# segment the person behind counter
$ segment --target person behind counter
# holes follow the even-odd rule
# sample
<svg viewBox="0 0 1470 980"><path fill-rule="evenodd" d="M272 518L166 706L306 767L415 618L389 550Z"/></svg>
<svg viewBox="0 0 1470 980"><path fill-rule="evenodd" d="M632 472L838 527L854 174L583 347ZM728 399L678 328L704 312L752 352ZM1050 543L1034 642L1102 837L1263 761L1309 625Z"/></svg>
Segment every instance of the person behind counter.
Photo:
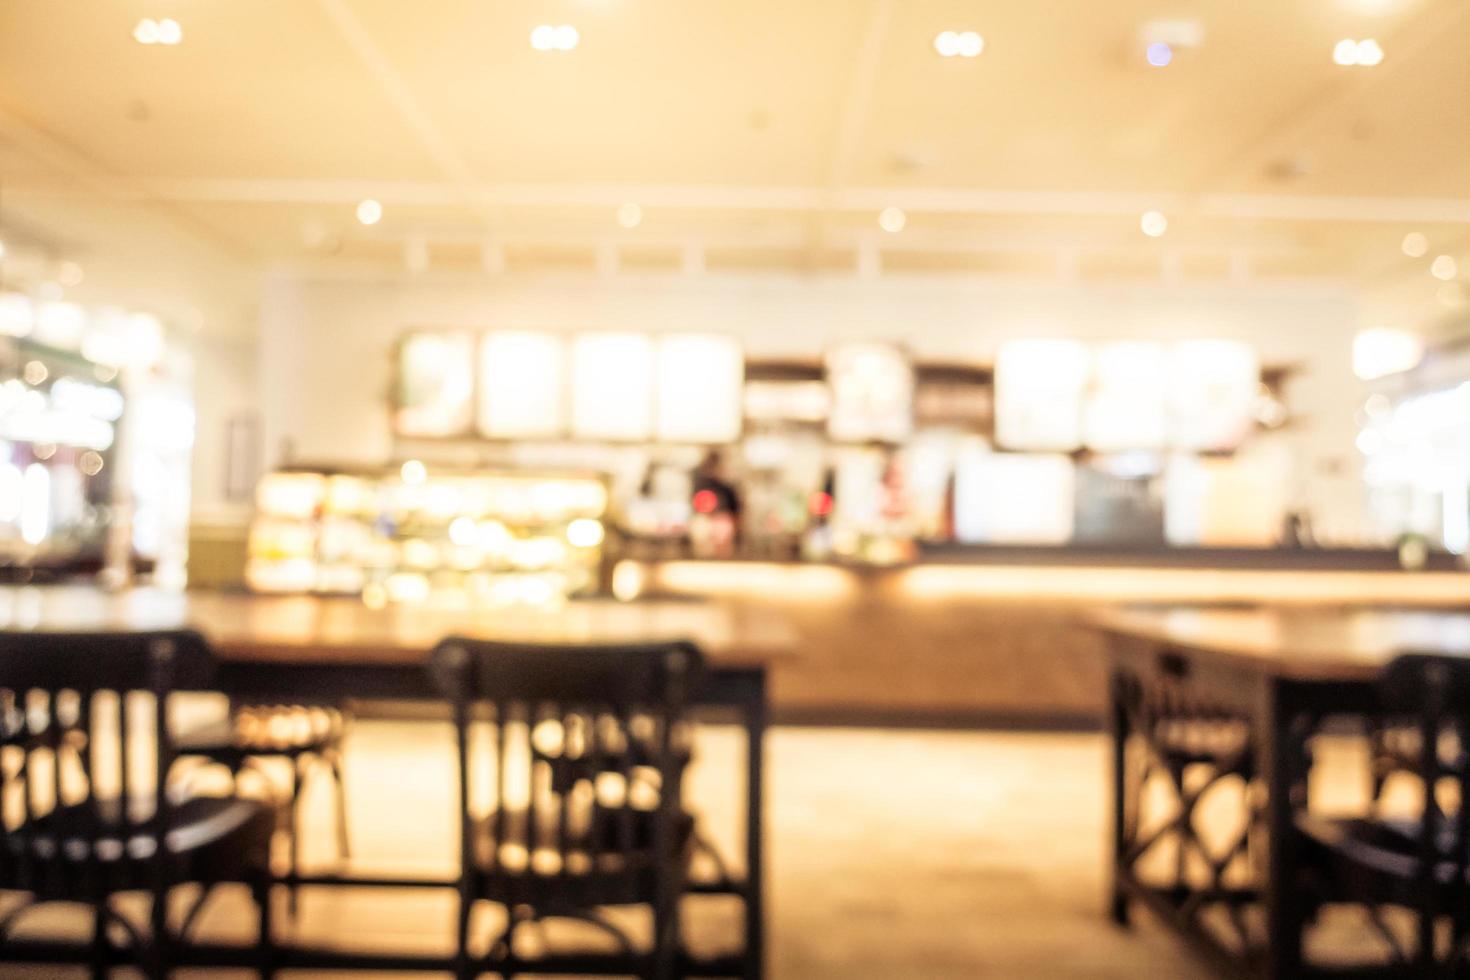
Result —
<svg viewBox="0 0 1470 980"><path fill-rule="evenodd" d="M733 481L729 479L723 454L710 449L693 472L691 505L692 509L689 530L691 550L696 557L732 557L739 546L741 501Z"/></svg>

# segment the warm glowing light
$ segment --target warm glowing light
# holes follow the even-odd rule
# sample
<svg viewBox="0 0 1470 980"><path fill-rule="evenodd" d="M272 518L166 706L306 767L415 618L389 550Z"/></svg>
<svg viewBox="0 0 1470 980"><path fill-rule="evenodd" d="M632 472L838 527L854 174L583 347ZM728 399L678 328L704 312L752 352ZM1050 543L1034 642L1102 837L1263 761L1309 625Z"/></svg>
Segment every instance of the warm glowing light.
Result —
<svg viewBox="0 0 1470 980"><path fill-rule="evenodd" d="M953 31L944 31L937 35L934 41L935 50L943 57L959 57L972 58L977 56L984 50L984 38L974 31L957 32Z"/></svg>
<svg viewBox="0 0 1470 980"><path fill-rule="evenodd" d="M566 536L569 543L573 546L579 548L593 548L601 544L604 539L604 529L602 523L592 518L579 518L570 522L566 530Z"/></svg>
<svg viewBox="0 0 1470 980"><path fill-rule="evenodd" d="M1404 330L1385 327L1378 327L1362 331L1354 338L1352 354L1354 374L1361 380L1371 380L1412 369L1418 365L1424 354L1424 341L1415 334Z"/></svg>
<svg viewBox="0 0 1470 980"><path fill-rule="evenodd" d="M181 43L183 35L181 25L176 21L170 18L165 18L158 21L157 26L157 42L164 45L176 45Z"/></svg>
<svg viewBox="0 0 1470 980"><path fill-rule="evenodd" d="M133 31L133 37L139 44L150 45L159 43L160 35L158 22L150 18L144 18L138 22Z"/></svg>
<svg viewBox="0 0 1470 980"><path fill-rule="evenodd" d="M1350 39L1339 40L1333 50L1333 61L1340 66L1352 66L1371 67L1380 64L1384 58L1384 53L1380 45L1374 38L1360 40Z"/></svg>
<svg viewBox="0 0 1470 980"><path fill-rule="evenodd" d="M890 233L898 233L905 227L907 218L905 212L897 207L890 206L883 209L878 216L878 223L883 230Z"/></svg>
<svg viewBox="0 0 1470 980"><path fill-rule="evenodd" d="M1366 456L1371 456L1381 451L1383 444L1383 437L1377 429L1363 429L1356 438L1356 446L1361 453Z"/></svg>
<svg viewBox="0 0 1470 980"><path fill-rule="evenodd" d="M1169 44L1162 42L1155 42L1148 45L1146 52L1146 60L1152 67L1166 67L1172 62L1173 50Z"/></svg>
<svg viewBox="0 0 1470 980"><path fill-rule="evenodd" d="M580 38L579 32L571 25L554 25L542 24L533 29L530 36L531 46L538 51L571 51L578 45Z"/></svg>
<svg viewBox="0 0 1470 980"><path fill-rule="evenodd" d="M1168 225L1167 217L1162 212L1155 210L1151 210L1142 215L1140 221L1140 227L1144 234L1153 238L1161 237L1167 231Z"/></svg>
<svg viewBox="0 0 1470 980"><path fill-rule="evenodd" d="M102 470L104 463L102 456L97 452L89 450L83 453L79 459L78 465L82 472L89 476L95 476Z"/></svg>
<svg viewBox="0 0 1470 980"><path fill-rule="evenodd" d="M33 463L24 468L20 522L21 535L26 544L35 546L43 542L49 533L51 517L50 484L50 474L48 469L40 463Z"/></svg>
<svg viewBox="0 0 1470 980"><path fill-rule="evenodd" d="M418 460L411 459L403 463L400 469L400 476L404 483L411 485L422 485L427 478L427 470L425 464Z"/></svg>
<svg viewBox="0 0 1470 980"><path fill-rule="evenodd" d="M38 360L30 360L23 366L22 377L26 383L32 386L38 386L44 383L49 376L49 372L45 364Z"/></svg>
<svg viewBox="0 0 1470 980"><path fill-rule="evenodd" d="M611 590L617 601L628 602L634 600L642 593L646 582L646 574L643 566L633 561L621 560L614 566L611 579Z"/></svg>
<svg viewBox="0 0 1470 980"><path fill-rule="evenodd" d="M1458 272L1457 261L1450 255L1440 255L1434 259L1430 270L1432 275L1436 278L1443 281L1449 281L1455 278Z"/></svg>
<svg viewBox="0 0 1470 980"><path fill-rule="evenodd" d="M621 205L617 210L616 216L618 224L625 229L632 229L638 227L643 219L642 207L635 203L629 202Z"/></svg>
<svg viewBox="0 0 1470 980"><path fill-rule="evenodd" d="M451 522L448 529L448 535L451 542L459 547L468 547L474 545L480 536L478 526L473 518L465 516L460 516Z"/></svg>
<svg viewBox="0 0 1470 980"><path fill-rule="evenodd" d="M1401 247L1404 254L1413 258L1419 258L1427 254L1429 243L1427 237L1419 232L1410 232L1404 238Z"/></svg>
<svg viewBox="0 0 1470 980"><path fill-rule="evenodd" d="M365 199L359 203L356 209L356 216L359 222L365 226L370 226L378 223L382 219L383 211L381 203L374 199Z"/></svg>

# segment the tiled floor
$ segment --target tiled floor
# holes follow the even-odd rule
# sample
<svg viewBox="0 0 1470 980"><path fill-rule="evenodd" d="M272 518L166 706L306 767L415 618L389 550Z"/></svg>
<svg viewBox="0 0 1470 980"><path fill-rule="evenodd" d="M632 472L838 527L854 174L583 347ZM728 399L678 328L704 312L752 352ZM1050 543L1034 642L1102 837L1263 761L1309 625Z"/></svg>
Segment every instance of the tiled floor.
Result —
<svg viewBox="0 0 1470 980"><path fill-rule="evenodd" d="M926 978L1179 978L1205 975L1198 964L1170 935L1146 919L1131 931L1118 930L1104 918L1105 744L1101 735L803 729L778 729L770 735L770 963L776 980ZM352 828L357 857L375 869L450 867L454 850L453 765L447 724L365 720L353 732L349 755ZM447 949L452 935L453 898L437 894L322 891L303 893L296 929L305 937L384 948ZM712 834L730 846L740 833L732 816L741 751L736 731L716 728L703 732L690 791ZM331 814L326 781L319 781L309 799L309 856L318 863L331 858ZM703 945L730 942L733 908L690 909L691 939ZM207 914L206 928L215 935L248 934L251 920L243 899L223 895ZM48 913L29 924L34 928L72 926L63 913ZM60 977L55 970L3 975Z"/></svg>

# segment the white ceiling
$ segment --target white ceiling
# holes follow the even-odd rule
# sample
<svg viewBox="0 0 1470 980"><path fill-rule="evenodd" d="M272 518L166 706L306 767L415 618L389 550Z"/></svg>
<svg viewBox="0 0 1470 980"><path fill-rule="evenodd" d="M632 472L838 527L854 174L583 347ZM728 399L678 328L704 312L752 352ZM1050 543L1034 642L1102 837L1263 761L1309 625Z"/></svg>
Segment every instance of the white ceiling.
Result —
<svg viewBox="0 0 1470 980"><path fill-rule="evenodd" d="M1456 298L1427 273L1435 254L1454 254L1470 274L1470 11L1465 0L1053 0L1022 3L921 0L185 0L3 0L0 4L0 232L51 260L74 257L92 272L144 256L189 304L225 289L243 312L255 271L278 262L401 275L407 250L422 241L433 272L483 274L482 262L650 271L761 269L858 273L1169 279L1334 278L1362 287L1373 315L1424 320L1454 315ZM1197 21L1204 41L1161 70L1145 65L1139 31L1156 19ZM1371 36L1387 51L1378 68L1340 68L1330 56L1339 38ZM179 47L137 45L130 32L142 16L177 18L186 35ZM527 37L541 22L575 24L582 42L572 53L534 52ZM976 59L941 59L931 44L942 29L978 30L987 49ZM366 229L352 219L355 202L371 195L386 205L383 223ZM1151 207L1169 214L1169 233L1154 241L1139 233L1138 215ZM878 230L876 213L890 204L907 210L907 226L896 236ZM1398 243L1416 229L1434 245L1425 259L1404 257ZM614 211L629 200L645 209L639 228L620 229Z"/></svg>

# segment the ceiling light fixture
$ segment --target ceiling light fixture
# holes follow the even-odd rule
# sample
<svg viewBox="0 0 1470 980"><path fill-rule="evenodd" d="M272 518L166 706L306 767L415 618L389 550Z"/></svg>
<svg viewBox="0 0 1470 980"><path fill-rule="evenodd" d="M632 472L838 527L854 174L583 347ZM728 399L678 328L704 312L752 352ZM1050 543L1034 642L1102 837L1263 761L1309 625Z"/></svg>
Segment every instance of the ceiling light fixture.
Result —
<svg viewBox="0 0 1470 980"><path fill-rule="evenodd" d="M576 28L570 25L556 25L542 24L533 29L530 36L531 46L538 51L571 51L579 44L580 36Z"/></svg>
<svg viewBox="0 0 1470 980"><path fill-rule="evenodd" d="M139 21L133 30L133 37L139 44L150 45L159 44L170 46L181 43L183 35L181 25L171 17L158 20L144 18Z"/></svg>
<svg viewBox="0 0 1470 980"><path fill-rule="evenodd" d="M632 202L621 204L617 210L616 218L619 225L626 229L633 229L639 226L643 219L643 212L641 206Z"/></svg>
<svg viewBox="0 0 1470 980"><path fill-rule="evenodd" d="M1456 259L1449 255L1440 255L1433 260L1430 271L1434 277L1442 281L1449 281L1454 279L1458 272Z"/></svg>
<svg viewBox="0 0 1470 980"><path fill-rule="evenodd" d="M1168 220L1162 212L1155 210L1151 210L1142 215L1140 221L1140 227L1143 233L1149 237L1154 238L1161 237L1168 229Z"/></svg>
<svg viewBox="0 0 1470 980"><path fill-rule="evenodd" d="M1333 62L1340 66L1352 66L1371 67L1380 64L1384 58L1384 51L1375 39L1370 38L1361 40L1349 39L1340 40L1333 48Z"/></svg>
<svg viewBox="0 0 1470 980"><path fill-rule="evenodd" d="M983 52L985 43L983 37L974 31L943 31L934 39L934 46L937 53L944 57L957 57L974 58Z"/></svg>
<svg viewBox="0 0 1470 980"><path fill-rule="evenodd" d="M365 199L359 203L356 209L356 216L358 221L365 226L370 226L376 224L381 220L383 213L382 205L376 199Z"/></svg>
<svg viewBox="0 0 1470 980"><path fill-rule="evenodd" d="M894 206L890 206L883 209L878 216L878 224L886 232L895 234L902 231L906 225L907 217L903 210Z"/></svg>
<svg viewBox="0 0 1470 980"><path fill-rule="evenodd" d="M1419 232L1410 232L1404 237L1401 247L1404 254L1412 258L1420 258L1427 254L1429 243L1427 237Z"/></svg>
<svg viewBox="0 0 1470 980"><path fill-rule="evenodd" d="M1173 51L1171 46L1164 42L1155 42L1148 45L1145 54L1148 64L1154 67L1166 67L1173 61Z"/></svg>

